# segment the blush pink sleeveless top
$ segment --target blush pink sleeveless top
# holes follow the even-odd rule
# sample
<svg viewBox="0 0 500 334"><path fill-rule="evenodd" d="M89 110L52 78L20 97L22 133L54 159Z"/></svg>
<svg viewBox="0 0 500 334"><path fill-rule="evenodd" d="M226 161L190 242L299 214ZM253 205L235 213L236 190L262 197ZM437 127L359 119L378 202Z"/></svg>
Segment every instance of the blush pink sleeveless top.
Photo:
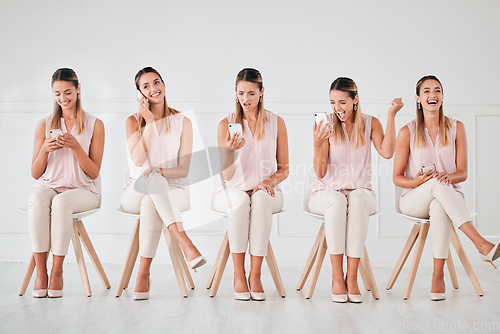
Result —
<svg viewBox="0 0 500 334"><path fill-rule="evenodd" d="M342 126L346 140L343 142L334 143L333 138L329 138L329 155L327 172L323 178L317 180L316 184L313 186L312 193L322 190L335 190L346 194L355 189L362 188L369 190L373 193L372 176L371 151L371 128L372 116L363 114L363 120L365 124L365 130L364 134L365 144L356 148L353 137L349 139L344 122ZM333 113L328 115L328 121L333 125Z"/></svg>
<svg viewBox="0 0 500 334"><path fill-rule="evenodd" d="M262 138L258 139L253 136L249 127L247 120L243 119L243 133L245 140L244 146L237 151L236 158L234 165L234 173L232 177L225 185L229 188L236 188L245 191L252 190L261 182L265 179L273 175L277 170L277 145L278 123L278 116L266 110L267 122L264 123L264 134ZM227 117L228 123L234 123L236 114L234 113ZM280 191L278 184L274 189Z"/></svg>
<svg viewBox="0 0 500 334"><path fill-rule="evenodd" d="M447 130L448 139L448 143L446 146L442 146L439 133L440 129L438 129L438 133L436 138L435 145L433 144L427 129L425 127L426 145L425 147L417 147L416 142L416 119L406 125L410 131L410 150L407 164L405 172L405 176L409 178L414 178L417 173L421 169L423 164L435 164L437 172L442 172L449 174L456 172L456 147L457 125L457 120L450 118L451 128ZM455 190L463 195L462 189L459 184L452 184ZM402 191L402 196L412 190L407 188Z"/></svg>
<svg viewBox="0 0 500 334"><path fill-rule="evenodd" d="M60 193L67 190L74 189L86 189L90 191L100 198L100 194L94 180L87 175L80 166L71 149L67 148L63 148L49 153L47 160L46 168L43 174L37 181L35 187L49 187ZM82 133L77 134L76 123L69 133L73 135L88 156L92 139L96 117L84 112L84 129ZM49 131L52 115L46 118L46 138L50 138ZM61 118L61 129L63 133L68 133L65 123L64 118Z"/></svg>
<svg viewBox="0 0 500 334"><path fill-rule="evenodd" d="M168 132L162 131L160 134L155 124L153 127L153 132L149 149L148 157L141 166L136 166L133 162L127 147L127 154L129 169L129 178L126 183L124 189L130 185L150 167L170 168L177 167L181 142L182 132L184 119L184 115L177 113L169 116L170 128ZM167 178L169 185L186 189L185 182L181 179L171 179ZM136 119L139 121L139 114L135 114Z"/></svg>

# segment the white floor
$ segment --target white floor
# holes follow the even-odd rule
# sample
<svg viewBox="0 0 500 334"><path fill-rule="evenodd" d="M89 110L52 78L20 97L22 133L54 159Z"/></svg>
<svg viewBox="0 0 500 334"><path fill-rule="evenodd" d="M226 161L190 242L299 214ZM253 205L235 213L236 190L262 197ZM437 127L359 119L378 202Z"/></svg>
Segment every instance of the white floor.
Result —
<svg viewBox="0 0 500 334"><path fill-rule="evenodd" d="M135 273L132 277L131 288L127 289L119 299L114 296L114 289L121 271L121 265L109 264L103 265L112 284L111 290L105 289L90 263L88 268L93 294L90 298L85 296L76 265L69 263L65 265L65 280L64 297L60 299L35 299L31 297L32 280L25 296L18 296L17 292L26 267L26 263L0 263L0 333L122 333L140 332L157 333L381 333L422 332L442 333L500 332L500 271L487 264L474 267L485 294L482 298L477 296L462 268L457 268L460 286L459 290L452 290L449 277L446 282L448 287L447 300L433 303L429 298L431 267L419 268L411 299L404 301L402 296L408 270L403 270L393 289L386 292L385 285L391 273L392 268L373 268L381 297L378 301L372 299L369 292L365 292L363 304L337 304L330 301L330 271L328 267L323 268L313 298L309 300L304 299L304 291L296 292L295 287L302 268L296 267L280 267L287 294L287 298L280 298L277 294L267 268L263 268L263 281L268 297L264 302L244 302L232 300L232 267L227 267L217 297L209 298L205 285L211 269L210 265L201 268L197 273L193 273L196 289L190 291L188 298L181 298L171 267L153 263L151 297L149 301L135 301L131 298Z"/></svg>

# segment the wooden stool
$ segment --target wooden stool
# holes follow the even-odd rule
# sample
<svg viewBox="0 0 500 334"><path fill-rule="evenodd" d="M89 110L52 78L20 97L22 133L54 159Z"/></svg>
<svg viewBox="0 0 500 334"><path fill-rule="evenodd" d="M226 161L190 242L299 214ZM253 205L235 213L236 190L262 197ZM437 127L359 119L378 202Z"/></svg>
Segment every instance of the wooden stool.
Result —
<svg viewBox="0 0 500 334"><path fill-rule="evenodd" d="M415 223L412 229L391 276L385 289L390 290L393 286L403 267L415 243L417 243L403 297L406 301L410 296L418 268L430 225L430 220L409 216L400 212L400 200L403 188L395 186L395 210L397 214ZM483 296L483 292L454 227L452 227L452 235L451 242L455 249L463 266L476 292L479 296ZM450 250L446 262L454 288L458 290L459 286Z"/></svg>
<svg viewBox="0 0 500 334"><path fill-rule="evenodd" d="M322 223L305 266L302 273L297 286L297 291L302 290L309 275L312 269L312 274L310 282L307 289L305 298L308 299L312 298L318 278L327 250L327 246L324 228L324 223ZM377 300L380 298L366 249L365 247L364 252L364 256L360 259L359 270L361 276L366 290L371 291L373 298Z"/></svg>
<svg viewBox="0 0 500 334"><path fill-rule="evenodd" d="M409 273L403 297L405 300L409 299L415 279L430 225L429 220L425 219L420 219L404 215L400 213L399 214L409 219L418 220L419 222L414 224L409 236L386 287L389 291L394 285L413 247L416 242L416 246ZM451 242L478 296L483 296L483 292L458 236L453 226ZM454 289L459 289L458 281L450 250L446 262Z"/></svg>
<svg viewBox="0 0 500 334"><path fill-rule="evenodd" d="M162 231L167 244L174 271L181 294L186 299L188 295L187 293L186 284L191 289L195 288L194 283L190 274L181 249L179 244L175 238L171 234L165 224L162 224ZM114 210L119 213L137 218L132 234L132 237L129 246L126 259L115 295L116 297L120 297L124 289L128 287L135 263L138 256L139 248L139 232L140 220L139 215L129 213L125 211L121 208Z"/></svg>
<svg viewBox="0 0 500 334"><path fill-rule="evenodd" d="M99 210L99 208L87 211L73 214L73 229L72 242L76 258L85 292L88 297L92 296L89 280L80 242L83 244L94 266L102 281L104 286L108 289L111 287L108 279L105 273L101 263L92 244L87 232L81 219ZM32 255L19 291L20 296L24 295L35 268L35 257ZM25 208L20 210L24 212L28 212Z"/></svg>
<svg viewBox="0 0 500 334"><path fill-rule="evenodd" d="M226 232L219 251L212 271L207 284L207 289L210 289L210 297L215 297L217 293L228 259L230 252L229 246L228 235L227 230ZM273 252L272 247L270 242L268 242L268 247L267 254L265 258L272 277L279 294L284 299L286 295L282 280L280 275L275 257Z"/></svg>

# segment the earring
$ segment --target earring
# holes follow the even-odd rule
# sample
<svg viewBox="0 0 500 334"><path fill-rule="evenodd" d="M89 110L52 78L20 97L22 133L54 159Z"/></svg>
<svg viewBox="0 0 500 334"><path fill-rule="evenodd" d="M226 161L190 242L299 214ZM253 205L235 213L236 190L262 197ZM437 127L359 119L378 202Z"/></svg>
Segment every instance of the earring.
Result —
<svg viewBox="0 0 500 334"><path fill-rule="evenodd" d="M77 99L80 99L80 93L77 93Z"/></svg>
<svg viewBox="0 0 500 334"><path fill-rule="evenodd" d="M417 109L419 109L420 111L421 107L421 103L419 102L417 102Z"/></svg>
<svg viewBox="0 0 500 334"><path fill-rule="evenodd" d="M355 112L357 110L357 106L358 105L354 104L353 109Z"/></svg>
<svg viewBox="0 0 500 334"><path fill-rule="evenodd" d="M260 96L259 101L260 102L262 102L262 96Z"/></svg>
<svg viewBox="0 0 500 334"><path fill-rule="evenodd" d="M236 99L237 104L239 101L237 96Z"/></svg>

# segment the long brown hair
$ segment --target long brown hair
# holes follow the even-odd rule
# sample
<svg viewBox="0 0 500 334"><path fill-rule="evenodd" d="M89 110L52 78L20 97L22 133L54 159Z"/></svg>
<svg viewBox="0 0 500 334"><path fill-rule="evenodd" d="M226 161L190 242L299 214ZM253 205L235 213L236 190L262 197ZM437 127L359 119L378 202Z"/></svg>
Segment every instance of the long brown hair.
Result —
<svg viewBox="0 0 500 334"><path fill-rule="evenodd" d="M180 113L178 110L169 107L166 100L166 96L164 94L164 109L162 117L163 123L163 127L162 131L166 132L170 132L170 124L169 117L170 115ZM134 78L136 89L140 92L139 81L143 74L150 73L154 73L158 75L163 84L164 83L163 79L158 71L151 67L145 67L138 71ZM139 133L143 134L142 133L142 129L146 126L146 122L144 118L139 114Z"/></svg>
<svg viewBox="0 0 500 334"><path fill-rule="evenodd" d="M73 69L67 68L59 68L53 73L51 81L52 87L55 81L66 81L72 83L76 89L78 89L79 83L78 77ZM79 92L77 95L76 108L76 120L75 122L77 133L80 134L84 131L84 112L81 105L81 100ZM53 112L50 123L50 129L61 129L62 107L55 101Z"/></svg>
<svg viewBox="0 0 500 334"><path fill-rule="evenodd" d="M359 103L358 101L353 111L354 115L352 139L354 139L355 147L361 146L365 144L364 131L365 133L365 124ZM339 91L347 92L353 100L358 94L358 87L352 79L345 77L339 77L330 85L330 92L334 90ZM334 110L333 125L333 139L334 143L344 142L346 139L342 126L342 122Z"/></svg>
<svg viewBox="0 0 500 334"><path fill-rule="evenodd" d="M423 110L417 102L416 105L416 129L415 138L417 147L427 146L425 130L425 124ZM441 104L439 111L439 123L440 135L439 133L441 144L444 146L448 144L448 137L447 132L451 127L450 121L448 117L444 116L443 105ZM416 89L416 95L420 96L421 87L425 81L430 80L434 80L438 82L441 87L441 92L443 92L442 85L440 81L436 76L432 75L428 75L423 77L417 82Z"/></svg>
<svg viewBox="0 0 500 334"><path fill-rule="evenodd" d="M241 81L256 83L258 86L260 92L263 88L263 80L261 75L259 71L255 69L251 68L245 68L237 74L235 89L236 91L237 84ZM264 135L264 124L267 120L267 116L264 110L264 99L263 94L259 100L257 116L256 134L257 134L256 138L261 139ZM235 122L241 124L244 130L243 121L243 109L237 97L236 104L236 113Z"/></svg>

